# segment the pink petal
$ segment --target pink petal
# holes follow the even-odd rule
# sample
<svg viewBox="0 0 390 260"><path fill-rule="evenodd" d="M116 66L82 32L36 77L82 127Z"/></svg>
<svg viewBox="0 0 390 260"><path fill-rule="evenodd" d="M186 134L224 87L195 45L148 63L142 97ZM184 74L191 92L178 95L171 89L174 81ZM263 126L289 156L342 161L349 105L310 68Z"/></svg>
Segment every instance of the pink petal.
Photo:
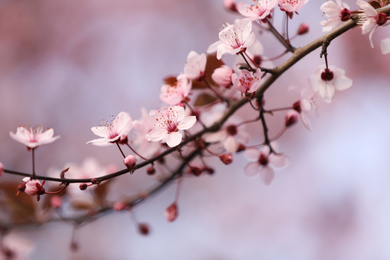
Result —
<svg viewBox="0 0 390 260"><path fill-rule="evenodd" d="M233 153L237 152L239 145L239 144L236 139L232 136L228 136L223 143L223 145L225 149L228 153Z"/></svg>
<svg viewBox="0 0 390 260"><path fill-rule="evenodd" d="M256 162L252 162L252 163L247 164L244 170L247 176L252 177L256 176L260 171L261 170L261 166Z"/></svg>
<svg viewBox="0 0 390 260"><path fill-rule="evenodd" d="M248 158L258 160L258 157L259 159L261 153L258 149L250 148L251 149L246 149L244 153Z"/></svg>
<svg viewBox="0 0 390 260"><path fill-rule="evenodd" d="M277 154L271 154L269 157L269 162L274 166L278 168L280 168L288 165L290 161L289 157L282 154L275 155Z"/></svg>
<svg viewBox="0 0 390 260"><path fill-rule="evenodd" d="M186 116L188 117L184 117L178 124L177 128L180 130L186 130L192 127L196 122L196 116Z"/></svg>
<svg viewBox="0 0 390 260"><path fill-rule="evenodd" d="M267 166L264 166L260 171L260 176L262 180L265 185L270 185L274 178L274 174L275 176L273 169Z"/></svg>
<svg viewBox="0 0 390 260"><path fill-rule="evenodd" d="M152 130L145 136L146 140L151 141L160 141L164 139L167 135L167 130L158 128L156 128Z"/></svg>
<svg viewBox="0 0 390 260"><path fill-rule="evenodd" d="M169 147L174 147L178 145L179 145L182 140L182 134L178 132L173 132L169 134L168 134L165 141Z"/></svg>

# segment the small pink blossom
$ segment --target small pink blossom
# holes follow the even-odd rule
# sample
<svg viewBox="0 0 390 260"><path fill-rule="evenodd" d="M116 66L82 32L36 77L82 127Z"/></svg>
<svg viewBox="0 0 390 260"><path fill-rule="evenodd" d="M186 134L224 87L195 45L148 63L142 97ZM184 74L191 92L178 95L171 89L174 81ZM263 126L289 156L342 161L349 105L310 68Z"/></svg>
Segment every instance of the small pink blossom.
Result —
<svg viewBox="0 0 390 260"><path fill-rule="evenodd" d="M23 177L24 185L24 190L19 190L24 192L30 196L37 196L37 200L39 201L40 199L40 195L42 195L46 193L46 192L39 180L33 179L32 181L30 177L25 177L24 179Z"/></svg>
<svg viewBox="0 0 390 260"><path fill-rule="evenodd" d="M179 132L179 130L186 130L192 127L196 122L196 116L185 116L185 111L183 107L179 106L175 106L167 109L156 111L155 110L151 111L149 115L153 123L154 121L154 129L147 134L145 138L149 141L161 141L166 142L168 146L173 147L179 145L182 140L182 133Z"/></svg>
<svg viewBox="0 0 390 260"><path fill-rule="evenodd" d="M216 51L217 53L217 59L222 59L223 54L227 53L232 54L236 54L244 51L255 42L255 35L252 31L252 23L246 19L242 20L236 19L233 25L227 23L224 29L220 30L219 37L220 40L210 45L206 53L212 53Z"/></svg>
<svg viewBox="0 0 390 260"><path fill-rule="evenodd" d="M390 53L390 37L387 38L381 41L381 50L382 54L386 54Z"/></svg>
<svg viewBox="0 0 390 260"><path fill-rule="evenodd" d="M220 86L225 87L229 87L232 83L231 77L234 72L231 68L225 65L222 65L222 66L214 70L212 77L213 81L219 85Z"/></svg>
<svg viewBox="0 0 390 260"><path fill-rule="evenodd" d="M137 160L135 156L133 155L129 155L125 157L123 161L125 165L129 170L133 170L133 168L136 164Z"/></svg>
<svg viewBox="0 0 390 260"><path fill-rule="evenodd" d="M245 69L241 70L239 75L235 74L236 73L232 74L232 81L235 88L243 94L253 93L260 86L261 74L261 70L258 68L255 73L249 71Z"/></svg>
<svg viewBox="0 0 390 260"><path fill-rule="evenodd" d="M294 103L293 105L293 109L300 114L300 117L302 122L306 128L310 131L311 127L309 119L308 119L306 114L309 113L316 113L317 109L317 106L314 100L314 94L312 90L308 88L305 88L300 90L301 99ZM291 87L291 89L295 89L295 87Z"/></svg>
<svg viewBox="0 0 390 260"><path fill-rule="evenodd" d="M288 127L289 127L295 124L298 120L299 113L297 111L293 110L289 110L286 115L285 120L285 126Z"/></svg>
<svg viewBox="0 0 390 260"><path fill-rule="evenodd" d="M264 146L261 150L255 149L249 149L245 150L245 154L248 158L252 159L256 159L257 161L248 164L245 168L245 172L247 176L255 176L260 174L260 177L265 185L270 185L274 178L275 173L271 166L279 168L286 166L290 161L288 157L284 155L280 154L270 153L270 149L269 146Z"/></svg>
<svg viewBox="0 0 390 260"><path fill-rule="evenodd" d="M86 142L91 143L98 146L107 146L117 142L122 138L126 138L132 127L132 120L129 114L125 112L120 112L114 120L109 123L105 123L101 126L93 127L91 129L93 133L101 138L96 139Z"/></svg>
<svg viewBox="0 0 390 260"><path fill-rule="evenodd" d="M57 138L58 140L59 136L53 137L54 131L52 128L49 128L44 131L42 126L37 126L39 127L32 128L28 126L22 126L17 128L16 133L14 133L10 132L10 136L15 140L27 146L28 148L33 149L39 146L44 144L48 144L54 142Z"/></svg>
<svg viewBox="0 0 390 260"><path fill-rule="evenodd" d="M200 78L204 76L204 75L207 59L206 55L204 53L200 54L196 53L195 51L191 51L188 55L187 57L187 61L184 67L184 74L190 79L195 80Z"/></svg>
<svg viewBox="0 0 390 260"><path fill-rule="evenodd" d="M237 4L237 8L240 14L246 17L248 17L251 21L259 19L260 20L265 19L271 12L276 6L278 4L278 0L254 0L255 4L250 5L242 3Z"/></svg>
<svg viewBox="0 0 390 260"><path fill-rule="evenodd" d="M281 10L286 12L291 13L296 12L306 4L309 0L278 0L279 6Z"/></svg>
<svg viewBox="0 0 390 260"><path fill-rule="evenodd" d="M236 118L232 117L227 122L225 127L218 131L213 133L208 133L204 135L204 141L211 143L217 142L221 142L226 152L230 153L234 153L238 151L240 147L240 144L244 143L245 144L249 142L249 134L245 130L243 126L238 127L238 125L233 122Z"/></svg>
<svg viewBox="0 0 390 260"><path fill-rule="evenodd" d="M372 49L374 47L372 39L373 34L377 28L378 26L382 26L388 24L387 15L386 13L378 13L374 7L369 4L369 3L362 0L358 0L357 3L363 11L363 12L360 23L362 23L362 34L366 34L369 33L369 38Z"/></svg>
<svg viewBox="0 0 390 260"><path fill-rule="evenodd" d="M160 94L160 98L165 104L173 106L181 103L187 101L187 97L192 87L192 83L188 76L184 74L180 74L177 78L177 82L176 80L173 84L165 84L161 87Z"/></svg>
<svg viewBox="0 0 390 260"><path fill-rule="evenodd" d="M324 66L320 66L320 67L316 69L315 73L309 77L309 83L312 88L314 92L318 92L320 96L324 99L325 102L329 103L331 102L336 91L337 90L341 91L350 88L352 85L352 80L345 75L345 71L341 69L331 66L327 70Z"/></svg>
<svg viewBox="0 0 390 260"><path fill-rule="evenodd" d="M323 31L325 32L330 31L335 28L342 24L344 22L349 20L351 13L349 10L349 6L345 3L344 3L340 0L336 0L336 3L332 1L328 1L322 4L320 8L323 13L324 11L324 16L328 18L328 20L321 21L321 25L323 26Z"/></svg>

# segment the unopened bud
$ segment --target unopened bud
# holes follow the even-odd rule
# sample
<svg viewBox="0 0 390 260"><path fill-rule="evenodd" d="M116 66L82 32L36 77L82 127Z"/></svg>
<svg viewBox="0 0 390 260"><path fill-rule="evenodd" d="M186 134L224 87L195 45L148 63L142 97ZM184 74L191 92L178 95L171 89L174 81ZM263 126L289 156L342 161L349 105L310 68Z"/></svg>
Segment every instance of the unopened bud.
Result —
<svg viewBox="0 0 390 260"><path fill-rule="evenodd" d="M4 166L0 161L0 177L4 175Z"/></svg>
<svg viewBox="0 0 390 260"><path fill-rule="evenodd" d="M237 152L241 152L245 150L246 148L244 144L240 143L238 148L237 151Z"/></svg>
<svg viewBox="0 0 390 260"><path fill-rule="evenodd" d="M190 172L196 176L200 176L202 172L202 170L198 167L191 167L190 170Z"/></svg>
<svg viewBox="0 0 390 260"><path fill-rule="evenodd" d="M232 155L230 154L223 154L219 156L220 160L225 164L227 165L232 163L233 159Z"/></svg>
<svg viewBox="0 0 390 260"><path fill-rule="evenodd" d="M52 207L57 209L61 207L62 203L62 199L61 197L57 195L53 195L50 199L50 203Z"/></svg>
<svg viewBox="0 0 390 260"><path fill-rule="evenodd" d="M298 114L299 116L298 112L294 110L290 110L286 115L285 124L286 127L289 127L296 123L298 119Z"/></svg>
<svg viewBox="0 0 390 260"><path fill-rule="evenodd" d="M211 175L214 174L215 170L212 168L207 167L203 169L204 171Z"/></svg>
<svg viewBox="0 0 390 260"><path fill-rule="evenodd" d="M80 189L81 190L86 190L88 186L86 183L82 183L82 185L81 183L79 187Z"/></svg>
<svg viewBox="0 0 390 260"><path fill-rule="evenodd" d="M150 231L149 228L149 226L145 223L139 223L138 226L138 230L140 234L144 235L148 235Z"/></svg>
<svg viewBox="0 0 390 260"><path fill-rule="evenodd" d="M133 155L128 155L123 161L126 166L129 170L133 170L133 168L136 164L137 160L135 156Z"/></svg>
<svg viewBox="0 0 390 260"><path fill-rule="evenodd" d="M212 78L215 83L226 88L230 86L231 86L232 82L231 77L234 71L229 67L225 65L222 65L222 66L214 70L214 71L212 74Z"/></svg>
<svg viewBox="0 0 390 260"><path fill-rule="evenodd" d="M236 5L235 1L233 0L224 0L224 7L228 10L235 12L237 12L238 11Z"/></svg>
<svg viewBox="0 0 390 260"><path fill-rule="evenodd" d="M128 139L127 135L122 135L119 140L119 144L120 144L124 145L128 143Z"/></svg>
<svg viewBox="0 0 390 260"><path fill-rule="evenodd" d="M115 211L119 211L124 210L127 206L127 204L122 201L117 201L119 202L115 202L113 206L113 208Z"/></svg>
<svg viewBox="0 0 390 260"><path fill-rule="evenodd" d="M153 166L149 166L151 167L148 167L146 171L148 175L154 175L156 171L154 167Z"/></svg>
<svg viewBox="0 0 390 260"><path fill-rule="evenodd" d="M166 219L170 222L174 221L177 218L178 214L178 209L176 203L172 203L165 211L164 214Z"/></svg>
<svg viewBox="0 0 390 260"><path fill-rule="evenodd" d="M309 32L309 25L305 23L302 23L299 27L297 31L297 35L301 35L305 34Z"/></svg>

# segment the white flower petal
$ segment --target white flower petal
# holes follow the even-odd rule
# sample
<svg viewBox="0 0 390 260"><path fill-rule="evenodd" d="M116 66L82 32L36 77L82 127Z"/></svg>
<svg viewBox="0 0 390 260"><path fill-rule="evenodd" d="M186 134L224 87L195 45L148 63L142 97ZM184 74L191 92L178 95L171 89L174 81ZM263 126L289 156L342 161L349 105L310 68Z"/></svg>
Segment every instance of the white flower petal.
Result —
<svg viewBox="0 0 390 260"><path fill-rule="evenodd" d="M174 147L178 145L179 145L182 140L182 134L178 132L173 132L169 134L168 134L165 141L169 147Z"/></svg>
<svg viewBox="0 0 390 260"><path fill-rule="evenodd" d="M177 128L180 130L186 130L192 127L196 122L196 116L186 116L188 117L184 117L178 124Z"/></svg>
<svg viewBox="0 0 390 260"><path fill-rule="evenodd" d="M260 176L262 180L265 185L270 185L274 178L274 174L275 176L273 169L267 166L264 166L260 171Z"/></svg>
<svg viewBox="0 0 390 260"><path fill-rule="evenodd" d="M257 163L259 162L254 162L247 164L244 170L246 175L250 177L254 177L255 176L260 172L261 168L261 166Z"/></svg>

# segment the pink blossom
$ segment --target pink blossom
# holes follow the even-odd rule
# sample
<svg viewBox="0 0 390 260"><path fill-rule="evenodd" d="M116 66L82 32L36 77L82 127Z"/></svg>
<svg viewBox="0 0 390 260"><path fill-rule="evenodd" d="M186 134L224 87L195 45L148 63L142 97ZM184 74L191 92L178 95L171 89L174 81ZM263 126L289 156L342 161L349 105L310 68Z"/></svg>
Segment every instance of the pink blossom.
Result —
<svg viewBox="0 0 390 260"><path fill-rule="evenodd" d="M310 113L311 114L315 114L317 110L317 106L314 99L314 92L309 88L304 88L300 90L300 100L299 100L293 104L293 109L299 113L300 115L301 120L305 127L310 131L311 127L309 119L308 119L306 114ZM290 87L290 89L297 89L294 87Z"/></svg>
<svg viewBox="0 0 390 260"><path fill-rule="evenodd" d="M173 147L179 145L182 140L182 133L179 132L179 130L186 130L192 127L196 122L196 116L185 116L185 111L183 107L179 106L175 106L167 109L156 111L155 110L151 111L149 115L151 119L154 124L154 129L149 132L146 136L147 141L162 141L166 142L168 146Z"/></svg>
<svg viewBox="0 0 390 260"><path fill-rule="evenodd" d="M229 67L225 65L222 65L222 66L214 70L212 77L213 81L219 85L219 86L228 87L232 84L232 82L231 77L234 71Z"/></svg>
<svg viewBox="0 0 390 260"><path fill-rule="evenodd" d="M42 195L46 193L45 190L39 180L33 179L32 181L30 177L26 177L24 178L23 179L25 188L24 188L23 192L24 192L30 196L37 196L38 201L40 199L40 195Z"/></svg>
<svg viewBox="0 0 390 260"><path fill-rule="evenodd" d="M289 13L296 12L306 4L309 0L278 0L279 6L282 11L289 12Z"/></svg>
<svg viewBox="0 0 390 260"><path fill-rule="evenodd" d="M217 59L222 59L223 54L227 53L232 54L236 54L244 51L255 42L255 35L252 31L252 23L246 19L242 20L236 19L233 25L227 23L224 29L220 30L219 37L220 40L210 45L207 51L209 53L217 52Z"/></svg>
<svg viewBox="0 0 390 260"><path fill-rule="evenodd" d="M186 101L188 95L192 87L192 83L190 79L185 74L181 74L177 77L177 81L176 81L172 84L165 84L161 87L160 92L160 98L164 103L172 106L177 105L181 103Z"/></svg>
<svg viewBox="0 0 390 260"><path fill-rule="evenodd" d="M270 185L273 180L275 175L274 171L270 165L274 167L279 168L286 166L289 162L289 158L287 156L280 154L270 153L270 149L269 146L264 146L261 150L255 149L249 149L245 150L245 154L248 158L252 159L256 159L257 161L248 164L245 168L245 172L247 176L255 176L259 174L262 180L266 185Z"/></svg>
<svg viewBox="0 0 390 260"><path fill-rule="evenodd" d="M387 38L381 41L381 50L382 54L386 54L390 53L390 37Z"/></svg>
<svg viewBox="0 0 390 260"><path fill-rule="evenodd" d="M235 74L236 73L232 74L232 81L235 88L239 91L244 94L252 93L257 90L257 89L260 85L261 75L261 70L258 68L255 73L249 71L245 69L241 70L239 75Z"/></svg>
<svg viewBox="0 0 390 260"><path fill-rule="evenodd" d="M152 156L158 152L160 148L160 144L155 142L151 142L147 140L146 141L145 135L149 132L154 128L152 123L146 110L142 108L141 110L142 118L139 120L134 120L133 122L134 134L131 140L131 144L136 146L137 148L137 153L144 157L148 158Z"/></svg>
<svg viewBox="0 0 390 260"><path fill-rule="evenodd" d="M369 4L369 3L362 0L358 0L357 3L363 11L363 12L360 23L362 23L362 34L366 34L369 33L369 38L372 49L374 47L372 39L373 34L378 26L382 26L383 25L388 24L387 17L388 16L384 13L378 13L374 7Z"/></svg>
<svg viewBox="0 0 390 260"><path fill-rule="evenodd" d="M235 118L231 117L222 129L216 132L212 133L208 133L204 135L204 141L211 143L217 142L221 142L225 150L229 153L234 153L238 151L240 144L244 143L245 144L249 142L249 134L245 131L243 126L238 127L238 126L235 122L234 124Z"/></svg>
<svg viewBox="0 0 390 260"><path fill-rule="evenodd" d="M236 6L240 14L246 17L249 17L251 21L259 19L261 20L266 18L270 13L276 6L278 4L278 0L254 0L255 4L251 5L240 3Z"/></svg>
<svg viewBox="0 0 390 260"><path fill-rule="evenodd" d="M136 164L137 160L135 156L133 155L129 155L125 157L123 161L125 165L129 170L133 170L133 168Z"/></svg>
<svg viewBox="0 0 390 260"><path fill-rule="evenodd" d="M327 32L337 27L347 20L349 20L351 12L349 10L349 6L341 1L342 0L336 0L336 3L332 1L328 1L322 4L320 8L321 10L328 19L328 20L321 21L321 25L323 26L323 31Z"/></svg>
<svg viewBox="0 0 390 260"><path fill-rule="evenodd" d="M327 69L323 66L319 66L316 70L314 74L309 77L309 83L312 88L314 92L318 92L320 96L324 99L325 102L329 103L331 102L336 91L337 90L341 91L347 89L352 86L352 80L345 76L345 71L341 69L331 66Z"/></svg>
<svg viewBox="0 0 390 260"><path fill-rule="evenodd" d="M54 131L52 128L49 128L44 131L42 126L37 126L39 127L32 128L28 126L22 126L17 128L16 133L14 133L10 132L10 136L15 140L27 146L28 148L33 149L39 146L44 144L48 144L54 142L57 138L58 140L59 136L53 137Z"/></svg>
<svg viewBox="0 0 390 260"><path fill-rule="evenodd" d="M188 55L186 64L184 67L184 74L189 78L195 80L200 78L203 77L205 70L207 59L206 55L204 53L200 54L196 53L195 51L191 51Z"/></svg>
<svg viewBox="0 0 390 260"><path fill-rule="evenodd" d="M117 116L112 122L108 123L107 122L100 126L90 128L93 133L101 138L96 139L86 142L91 143L98 146L107 146L117 142L122 138L126 138L132 127L132 120L129 114L125 112L120 112Z"/></svg>

